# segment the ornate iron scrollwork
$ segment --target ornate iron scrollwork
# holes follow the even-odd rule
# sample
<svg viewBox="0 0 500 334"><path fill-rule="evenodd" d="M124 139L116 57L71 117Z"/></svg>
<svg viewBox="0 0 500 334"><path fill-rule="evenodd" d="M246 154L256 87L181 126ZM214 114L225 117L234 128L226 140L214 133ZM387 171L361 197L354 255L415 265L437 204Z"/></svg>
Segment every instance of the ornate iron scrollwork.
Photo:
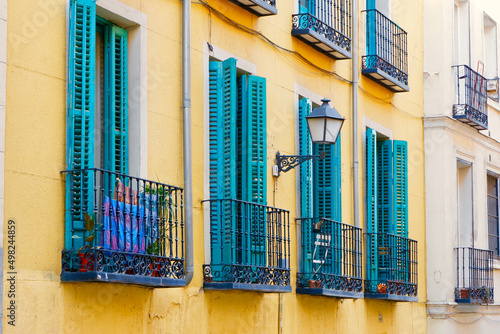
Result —
<svg viewBox="0 0 500 334"><path fill-rule="evenodd" d="M310 160L320 160L324 159L326 155L323 150L320 155L281 155L278 150L276 157L278 169L278 177L280 172L286 172L294 168L304 162Z"/></svg>

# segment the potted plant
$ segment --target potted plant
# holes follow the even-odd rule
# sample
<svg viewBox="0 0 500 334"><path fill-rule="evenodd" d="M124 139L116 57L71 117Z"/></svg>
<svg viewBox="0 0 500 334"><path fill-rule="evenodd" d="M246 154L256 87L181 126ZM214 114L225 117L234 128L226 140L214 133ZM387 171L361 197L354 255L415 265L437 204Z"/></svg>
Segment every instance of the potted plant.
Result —
<svg viewBox="0 0 500 334"><path fill-rule="evenodd" d="M87 212L85 212L84 215L84 221L85 219L84 226L85 230L89 232L89 236L85 238L84 245L84 246L79 249L77 253L80 259L80 262L81 266L79 269L80 272L86 272L87 268L88 260L86 256L86 249L90 248L93 241L94 241L95 237L95 222ZM86 242L89 244L85 245L85 243Z"/></svg>

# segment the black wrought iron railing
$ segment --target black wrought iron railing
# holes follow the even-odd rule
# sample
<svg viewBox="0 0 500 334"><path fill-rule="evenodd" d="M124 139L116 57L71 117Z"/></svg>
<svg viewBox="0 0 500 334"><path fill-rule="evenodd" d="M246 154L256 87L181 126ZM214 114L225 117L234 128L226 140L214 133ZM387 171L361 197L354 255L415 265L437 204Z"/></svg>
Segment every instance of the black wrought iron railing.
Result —
<svg viewBox="0 0 500 334"><path fill-rule="evenodd" d="M224 288L234 288L262 290L270 289L290 288L290 234L289 211L234 199L213 199L204 201L209 205L210 219L210 264L203 265L205 286L218 287L213 283L231 283ZM225 287L219 284L220 289Z"/></svg>
<svg viewBox="0 0 500 334"><path fill-rule="evenodd" d="M300 13L292 15L292 34L300 38L305 42L337 59L351 58L351 37L352 15L352 7L351 0L320 0L312 1L302 0L299 6L304 11Z"/></svg>
<svg viewBox="0 0 500 334"><path fill-rule="evenodd" d="M110 281L158 286L167 285L182 285L185 280L184 259L183 188L99 169L89 169L65 171L67 186L65 228L65 248L62 252L62 280L71 281L85 280Z"/></svg>
<svg viewBox="0 0 500 334"><path fill-rule="evenodd" d="M349 292L362 292L363 287L362 280L362 251L361 242L362 230L357 227L345 224L328 219L316 218L297 218L301 223L301 248L300 271L297 275L297 288L317 288Z"/></svg>
<svg viewBox="0 0 500 334"><path fill-rule="evenodd" d="M417 297L417 292L418 276L417 241L410 239L390 234L382 233L365 233L366 257L366 268L365 293L374 294L378 294L386 296L400 296Z"/></svg>
<svg viewBox="0 0 500 334"><path fill-rule="evenodd" d="M455 300L459 303L493 303L494 299L493 261L493 251L489 250L485 250L467 247L459 247L455 249L457 269L457 278L455 292Z"/></svg>
<svg viewBox="0 0 500 334"><path fill-rule="evenodd" d="M228 0L234 3L243 8L256 15L261 16L273 15L277 14L276 0Z"/></svg>
<svg viewBox="0 0 500 334"><path fill-rule="evenodd" d="M367 54L362 59L363 73L369 75L375 70L378 70L380 75L372 75L371 78L380 83L395 91L408 91L408 64L407 35L406 31L401 28L396 24L377 10L373 9L364 11L366 18L366 32Z"/></svg>
<svg viewBox="0 0 500 334"><path fill-rule="evenodd" d="M483 130L488 128L487 99L487 79L466 65L457 65L452 67L454 68L456 81L456 100L453 106L453 117L479 130Z"/></svg>

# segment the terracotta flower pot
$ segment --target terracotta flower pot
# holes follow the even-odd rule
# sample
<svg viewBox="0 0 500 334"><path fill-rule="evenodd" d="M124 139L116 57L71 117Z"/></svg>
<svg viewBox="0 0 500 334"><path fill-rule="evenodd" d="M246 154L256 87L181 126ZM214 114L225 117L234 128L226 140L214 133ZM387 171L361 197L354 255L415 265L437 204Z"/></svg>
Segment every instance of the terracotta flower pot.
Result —
<svg viewBox="0 0 500 334"><path fill-rule="evenodd" d="M321 288L321 281L319 280L308 280L308 284L309 288Z"/></svg>
<svg viewBox="0 0 500 334"><path fill-rule="evenodd" d="M81 264L81 268L77 270L79 270L79 272L87 272L87 265L88 261L85 255L87 254L83 253L78 253L78 255L80 259Z"/></svg>

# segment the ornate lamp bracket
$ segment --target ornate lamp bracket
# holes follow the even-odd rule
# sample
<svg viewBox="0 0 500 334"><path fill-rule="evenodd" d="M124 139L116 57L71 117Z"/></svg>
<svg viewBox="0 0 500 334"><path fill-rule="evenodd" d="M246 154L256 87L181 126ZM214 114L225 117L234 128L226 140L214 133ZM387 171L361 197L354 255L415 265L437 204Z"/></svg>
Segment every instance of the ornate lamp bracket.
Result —
<svg viewBox="0 0 500 334"><path fill-rule="evenodd" d="M281 155L279 151L276 153L277 165L273 166L273 175L277 177L279 176L280 172L286 172L294 168L304 162L310 160L321 160L325 158L326 154L323 150L319 155Z"/></svg>

